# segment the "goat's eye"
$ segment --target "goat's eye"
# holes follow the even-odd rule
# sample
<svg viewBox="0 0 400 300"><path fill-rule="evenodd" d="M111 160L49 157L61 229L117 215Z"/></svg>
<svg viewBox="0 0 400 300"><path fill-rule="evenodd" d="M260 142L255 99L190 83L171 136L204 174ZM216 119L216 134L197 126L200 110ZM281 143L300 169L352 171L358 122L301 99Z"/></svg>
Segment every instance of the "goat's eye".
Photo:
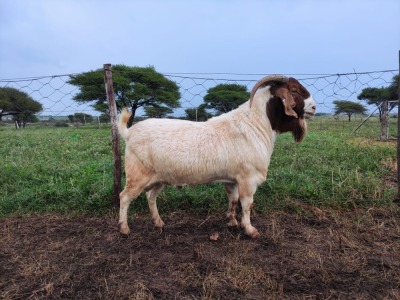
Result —
<svg viewBox="0 0 400 300"><path fill-rule="evenodd" d="M293 89L290 91L294 94L298 94L298 90L297 89Z"/></svg>

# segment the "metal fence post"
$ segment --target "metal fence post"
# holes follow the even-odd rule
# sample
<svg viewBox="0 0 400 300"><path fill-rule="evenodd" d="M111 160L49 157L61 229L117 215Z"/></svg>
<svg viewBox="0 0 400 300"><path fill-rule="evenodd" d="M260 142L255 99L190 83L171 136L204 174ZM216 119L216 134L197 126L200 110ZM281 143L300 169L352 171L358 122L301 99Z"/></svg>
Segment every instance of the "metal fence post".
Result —
<svg viewBox="0 0 400 300"><path fill-rule="evenodd" d="M103 64L104 72L104 79L106 92L110 114L111 123L112 131L112 149L114 161L114 174L113 191L113 195L112 200L114 205L119 206L119 195L121 191L121 159L120 150L119 135L117 125L117 111L114 92L112 78L111 64Z"/></svg>
<svg viewBox="0 0 400 300"><path fill-rule="evenodd" d="M387 140L388 119L388 101L384 99L383 101L382 99L381 112L382 110L381 119L381 125L380 136L380 140L384 141Z"/></svg>
<svg viewBox="0 0 400 300"><path fill-rule="evenodd" d="M400 205L400 78L399 76L398 88L397 93L398 91L398 103L397 108L398 106L397 117L397 189L398 187L397 193L397 197L395 202L399 205ZM399 75L400 73L400 49L399 51Z"/></svg>

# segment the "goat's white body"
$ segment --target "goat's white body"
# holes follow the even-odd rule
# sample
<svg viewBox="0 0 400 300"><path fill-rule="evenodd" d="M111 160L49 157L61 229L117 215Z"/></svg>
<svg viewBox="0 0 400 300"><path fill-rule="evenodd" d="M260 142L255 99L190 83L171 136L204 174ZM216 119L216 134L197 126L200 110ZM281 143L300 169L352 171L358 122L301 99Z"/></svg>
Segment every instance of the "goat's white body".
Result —
<svg viewBox="0 0 400 300"><path fill-rule="evenodd" d="M129 157L136 156L142 164L155 172L148 186L158 182L174 185L191 185L217 181L235 183L242 177L250 175L257 185L266 179L267 171L275 141L276 135L266 118L258 116L256 112L256 107L250 108L248 101L238 108L230 112L211 119L205 122L196 122L167 119L150 119L137 123L129 129L121 128L122 136L126 138L126 149ZM264 89L264 94L269 92Z"/></svg>
<svg viewBox="0 0 400 300"><path fill-rule="evenodd" d="M229 200L229 207L227 215L230 226L237 226L236 213L236 207L239 199L243 210L241 224L247 235L254 237L258 236L258 231L250 224L250 210L253 203L253 196L259 184L266 180L267 173L277 134L266 114L267 103L272 97L269 86L264 88L259 88L254 97L252 106L247 102L231 112L212 118L205 122L194 122L181 120L161 119L150 119L137 123L129 129L126 128L127 115L120 117L119 132L126 142L125 158L126 186L124 190L120 195L120 229L123 234L129 233L129 228L127 222L127 213L130 202L138 196L141 192L146 191L149 207L156 227L163 227L164 224L159 215L156 204L156 198L166 184L178 186L199 184L211 182L224 182ZM306 106L312 106L310 113L315 111L314 101L311 96L306 102Z"/></svg>

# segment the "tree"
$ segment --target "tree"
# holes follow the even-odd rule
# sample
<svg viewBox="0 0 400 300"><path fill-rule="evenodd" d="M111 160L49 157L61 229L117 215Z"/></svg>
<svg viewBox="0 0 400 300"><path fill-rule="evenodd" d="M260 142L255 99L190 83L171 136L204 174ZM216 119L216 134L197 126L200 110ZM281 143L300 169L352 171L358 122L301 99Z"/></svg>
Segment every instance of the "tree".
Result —
<svg viewBox="0 0 400 300"><path fill-rule="evenodd" d="M376 105L378 109L379 113L379 117L381 125L381 130L380 137L383 141L387 138L388 126L389 122L388 121L389 112L399 103L396 102L388 102L391 100L398 100L399 75L395 75L392 79L392 81L389 87L375 88L366 88L358 95L358 99L367 101L368 105Z"/></svg>
<svg viewBox="0 0 400 300"><path fill-rule="evenodd" d="M389 87L375 88L364 88L357 98L360 100L365 100L368 105L377 105L378 109L380 121L382 122L382 118L383 114L388 113L398 104L396 102L392 102L388 104L386 113L383 109L382 104L384 101L397 100L398 98L397 90L399 85L399 75L395 75L392 79L392 81Z"/></svg>
<svg viewBox="0 0 400 300"><path fill-rule="evenodd" d="M387 101L387 89L385 88L366 88L362 90L362 91L358 96L357 98L361 100L365 100L366 101L368 105L376 105L378 109L380 122L381 120L382 122L382 116L384 112L382 105L382 104L385 98Z"/></svg>
<svg viewBox="0 0 400 300"><path fill-rule="evenodd" d="M91 123L93 121L93 117L91 115L83 113L75 113L73 116L72 120L76 122L81 122L82 124ZM69 118L70 120L72 119L70 118Z"/></svg>
<svg viewBox="0 0 400 300"><path fill-rule="evenodd" d="M164 118L169 114L173 113L173 109L169 108L171 107L166 107L162 106L158 107L152 106L154 107L145 107L144 109L146 113L147 117L152 118Z"/></svg>
<svg viewBox="0 0 400 300"><path fill-rule="evenodd" d="M42 104L36 101L26 93L18 90L14 88L4 87L0 89L0 117L8 115L12 115L18 126L25 128L27 122L37 122L37 118L33 115L43 110Z"/></svg>
<svg viewBox="0 0 400 300"><path fill-rule="evenodd" d="M193 121L207 121L208 118L212 117L212 114L208 113L206 110L206 104L201 104L199 107L195 108L193 108L185 109L186 117L186 119Z"/></svg>
<svg viewBox="0 0 400 300"><path fill-rule="evenodd" d="M69 122L73 123L75 122L79 122L84 124L89 123L91 123L93 120L93 116L89 115L90 114L80 113L74 113L74 115L68 115Z"/></svg>
<svg viewBox="0 0 400 300"><path fill-rule="evenodd" d="M0 119L4 116L12 114L14 112L13 110L12 99L14 99L18 97L18 95L19 91L15 89L11 88L0 88Z"/></svg>
<svg viewBox="0 0 400 300"><path fill-rule="evenodd" d="M366 112L366 108L362 105L361 104L350 101L341 100L337 100L332 102L335 104L335 110L334 115L344 114L348 116L349 123L351 120L351 116L354 114L363 114Z"/></svg>
<svg viewBox="0 0 400 300"><path fill-rule="evenodd" d="M392 79L392 81L388 88L389 98L393 100L398 99L398 95L400 92L400 75L395 75Z"/></svg>
<svg viewBox="0 0 400 300"><path fill-rule="evenodd" d="M204 101L206 105L206 108L215 109L217 112L217 114L220 114L228 112L236 108L241 104L245 102L249 99L250 94L247 90L246 86L237 84L221 84L209 89L206 96L204 97Z"/></svg>
<svg viewBox="0 0 400 300"><path fill-rule="evenodd" d="M104 114L104 113L100 115L99 118L100 122L103 123L108 123L110 122L110 118L109 114Z"/></svg>
<svg viewBox="0 0 400 300"><path fill-rule="evenodd" d="M34 123L39 122L39 120L37 116L33 114L25 112L23 113L21 113L13 115L13 121L17 123L18 127L21 127L21 125L24 129L25 127L28 122L30 123Z"/></svg>
<svg viewBox="0 0 400 300"><path fill-rule="evenodd" d="M180 94L177 84L156 71L154 67L130 67L123 65L115 65L113 68L113 85L118 112L124 107L130 107L132 115L128 123L129 127L132 123L137 109L141 107L168 107L172 109L180 106L179 100ZM79 87L80 92L74 96L74 100L81 103L95 101L94 108L103 113L108 113L107 101L102 68L97 70L70 76L68 83Z"/></svg>

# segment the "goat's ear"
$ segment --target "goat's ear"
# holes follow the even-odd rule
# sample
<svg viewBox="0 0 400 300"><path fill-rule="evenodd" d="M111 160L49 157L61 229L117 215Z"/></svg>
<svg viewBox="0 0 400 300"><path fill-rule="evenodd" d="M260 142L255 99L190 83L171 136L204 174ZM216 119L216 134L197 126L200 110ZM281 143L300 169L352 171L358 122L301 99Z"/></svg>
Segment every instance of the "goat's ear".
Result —
<svg viewBox="0 0 400 300"><path fill-rule="evenodd" d="M296 105L295 101L289 90L285 87L281 87L276 90L275 95L276 96L280 98L284 106L285 112L285 113L287 116L291 116L297 118L298 118L298 116L296 112L293 109Z"/></svg>

